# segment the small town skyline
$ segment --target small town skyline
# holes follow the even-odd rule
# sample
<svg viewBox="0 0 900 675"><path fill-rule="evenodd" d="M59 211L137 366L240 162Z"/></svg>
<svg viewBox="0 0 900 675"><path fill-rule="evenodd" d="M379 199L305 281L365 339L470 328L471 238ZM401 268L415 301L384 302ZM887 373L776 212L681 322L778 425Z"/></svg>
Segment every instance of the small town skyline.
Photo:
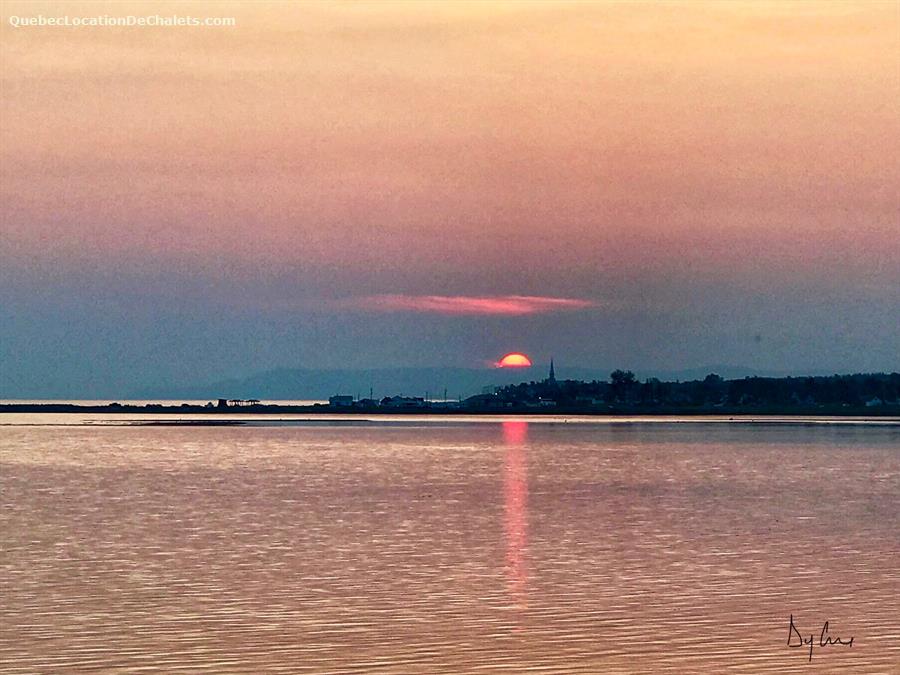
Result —
<svg viewBox="0 0 900 675"><path fill-rule="evenodd" d="M233 412L259 414L304 413L474 413L609 415L625 414L703 415L718 414L893 416L900 414L900 373L865 373L823 376L773 377L748 376L729 379L712 372L701 378L667 381L652 376L642 380L630 370L616 369L605 379L580 380L558 376L552 358L544 378L484 386L480 393L450 397L446 386L442 391L426 390L423 394L396 392L376 396L374 387L370 387L366 395L336 393L328 396L327 401L305 400L302 395L284 396L282 400L267 400L263 398L219 397L206 402L146 401L104 402L79 400L46 402L38 401L0 401L0 412L53 412L224 413ZM525 375L531 367L511 368L518 375Z"/></svg>

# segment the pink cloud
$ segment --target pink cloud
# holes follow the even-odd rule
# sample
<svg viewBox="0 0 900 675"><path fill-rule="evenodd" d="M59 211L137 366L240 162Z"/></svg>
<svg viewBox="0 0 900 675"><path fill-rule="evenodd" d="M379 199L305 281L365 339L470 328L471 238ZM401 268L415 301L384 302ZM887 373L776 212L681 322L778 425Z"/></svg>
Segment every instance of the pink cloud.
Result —
<svg viewBox="0 0 900 675"><path fill-rule="evenodd" d="M456 296L388 294L356 298L346 302L345 306L369 311L384 312L408 312L431 313L450 315L494 315L517 316L569 310L575 310L593 307L596 303L580 299L537 296L508 295L498 296Z"/></svg>

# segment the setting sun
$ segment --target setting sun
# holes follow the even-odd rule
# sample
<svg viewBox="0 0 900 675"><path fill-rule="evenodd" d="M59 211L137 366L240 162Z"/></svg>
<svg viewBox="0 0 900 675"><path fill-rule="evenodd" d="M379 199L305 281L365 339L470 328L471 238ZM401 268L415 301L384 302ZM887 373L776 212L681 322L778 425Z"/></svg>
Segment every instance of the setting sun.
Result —
<svg viewBox="0 0 900 675"><path fill-rule="evenodd" d="M530 367L532 363L529 357L524 354L515 352L504 355L498 362L496 366L501 368L510 367Z"/></svg>

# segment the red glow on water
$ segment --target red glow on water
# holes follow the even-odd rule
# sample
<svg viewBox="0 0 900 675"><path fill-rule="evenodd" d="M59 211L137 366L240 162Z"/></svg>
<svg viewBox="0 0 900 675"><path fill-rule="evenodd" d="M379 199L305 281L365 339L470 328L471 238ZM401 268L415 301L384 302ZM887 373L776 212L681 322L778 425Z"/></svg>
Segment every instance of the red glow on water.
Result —
<svg viewBox="0 0 900 675"><path fill-rule="evenodd" d="M527 465L525 450L528 432L528 422L520 421L507 421L502 423L503 442L506 447L504 474L504 499L507 572L512 600L520 607L527 606L527 592L528 576L527 561L528 531L528 514L527 510L528 488Z"/></svg>

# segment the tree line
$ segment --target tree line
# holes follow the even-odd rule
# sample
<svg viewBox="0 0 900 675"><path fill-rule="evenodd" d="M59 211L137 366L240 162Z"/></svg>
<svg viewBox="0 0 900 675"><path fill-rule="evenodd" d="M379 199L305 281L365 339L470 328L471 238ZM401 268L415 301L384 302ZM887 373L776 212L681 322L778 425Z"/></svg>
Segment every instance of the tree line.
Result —
<svg viewBox="0 0 900 675"><path fill-rule="evenodd" d="M750 377L727 380L712 372L702 380L666 382L653 377L640 382L630 370L615 370L607 381L586 381L571 380L522 383L499 388L496 395L500 400L517 405L553 402L559 406L573 407L602 405L640 407L806 407L871 407L900 404L900 373L871 373L844 375L793 377Z"/></svg>

